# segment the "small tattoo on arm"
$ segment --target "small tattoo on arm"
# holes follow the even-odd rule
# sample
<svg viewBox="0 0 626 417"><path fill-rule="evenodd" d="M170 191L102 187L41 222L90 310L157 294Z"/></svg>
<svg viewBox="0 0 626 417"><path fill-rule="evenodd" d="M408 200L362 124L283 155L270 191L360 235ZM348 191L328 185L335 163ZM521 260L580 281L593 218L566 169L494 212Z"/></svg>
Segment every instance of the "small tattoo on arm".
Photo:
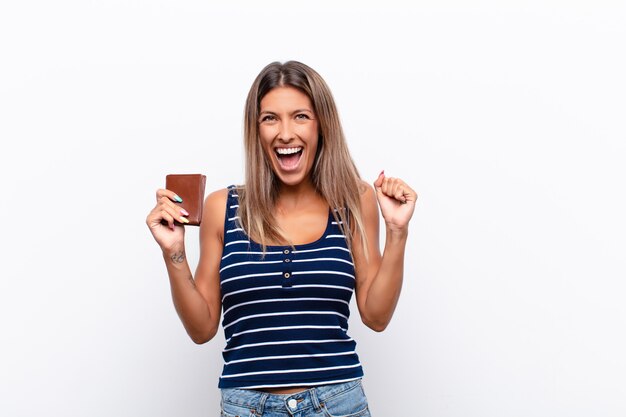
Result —
<svg viewBox="0 0 626 417"><path fill-rule="evenodd" d="M172 262L177 263L182 263L185 259L185 255L184 251L180 251L173 254L171 257Z"/></svg>
<svg viewBox="0 0 626 417"><path fill-rule="evenodd" d="M194 276L189 275L188 278L194 288L195 288L195 281L193 277Z"/></svg>

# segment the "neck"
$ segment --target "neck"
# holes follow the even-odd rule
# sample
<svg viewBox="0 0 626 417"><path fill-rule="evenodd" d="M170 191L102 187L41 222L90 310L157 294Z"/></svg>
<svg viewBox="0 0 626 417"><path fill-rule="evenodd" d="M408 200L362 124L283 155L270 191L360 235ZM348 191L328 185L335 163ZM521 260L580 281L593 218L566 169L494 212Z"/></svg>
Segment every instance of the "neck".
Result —
<svg viewBox="0 0 626 417"><path fill-rule="evenodd" d="M278 209L291 210L299 207L308 205L313 201L318 201L321 197L318 193L313 185L309 180L293 186L281 184L278 195L277 203L276 205Z"/></svg>

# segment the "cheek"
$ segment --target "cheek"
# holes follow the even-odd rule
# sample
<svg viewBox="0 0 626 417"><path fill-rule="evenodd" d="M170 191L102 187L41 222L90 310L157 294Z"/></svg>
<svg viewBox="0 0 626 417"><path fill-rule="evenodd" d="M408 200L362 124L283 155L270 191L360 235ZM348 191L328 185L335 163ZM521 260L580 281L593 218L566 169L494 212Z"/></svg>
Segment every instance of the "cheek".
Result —
<svg viewBox="0 0 626 417"><path fill-rule="evenodd" d="M272 132L267 128L260 128L259 131L259 139L260 143L264 150L266 150L271 146L273 139Z"/></svg>
<svg viewBox="0 0 626 417"><path fill-rule="evenodd" d="M272 132L272 128L267 126L260 126L258 132L259 132L259 136L262 142L264 143L272 139L269 139L273 136L271 134Z"/></svg>
<svg viewBox="0 0 626 417"><path fill-rule="evenodd" d="M316 127L311 129L309 138L310 137L311 138L310 142L313 148L316 149L318 148L320 140L320 135L319 131Z"/></svg>
<svg viewBox="0 0 626 417"><path fill-rule="evenodd" d="M318 138L318 131L317 126L305 125L307 126L302 126L299 132L298 131L300 137L306 138L309 145L314 144L314 142L317 142Z"/></svg>

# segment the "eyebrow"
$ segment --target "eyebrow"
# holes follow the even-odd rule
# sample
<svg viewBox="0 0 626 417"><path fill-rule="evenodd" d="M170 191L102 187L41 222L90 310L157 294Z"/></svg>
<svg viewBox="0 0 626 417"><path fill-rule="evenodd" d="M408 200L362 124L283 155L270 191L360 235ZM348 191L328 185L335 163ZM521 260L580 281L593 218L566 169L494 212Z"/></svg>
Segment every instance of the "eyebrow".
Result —
<svg viewBox="0 0 626 417"><path fill-rule="evenodd" d="M294 110L291 114L299 113L301 112L305 112L314 113L311 109L305 108L300 109ZM263 113L271 114L275 115L276 113L272 111L268 110L262 110L258 113L261 114L265 114Z"/></svg>

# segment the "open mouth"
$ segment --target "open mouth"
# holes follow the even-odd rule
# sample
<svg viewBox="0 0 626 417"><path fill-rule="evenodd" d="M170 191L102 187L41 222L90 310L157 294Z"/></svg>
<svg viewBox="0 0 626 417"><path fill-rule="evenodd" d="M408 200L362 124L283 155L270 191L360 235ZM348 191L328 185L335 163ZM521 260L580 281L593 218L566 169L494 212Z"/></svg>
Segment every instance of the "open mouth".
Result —
<svg viewBox="0 0 626 417"><path fill-rule="evenodd" d="M275 148L275 152L280 165L284 170L292 170L296 168L301 158L303 149L302 147L283 147L279 148Z"/></svg>

